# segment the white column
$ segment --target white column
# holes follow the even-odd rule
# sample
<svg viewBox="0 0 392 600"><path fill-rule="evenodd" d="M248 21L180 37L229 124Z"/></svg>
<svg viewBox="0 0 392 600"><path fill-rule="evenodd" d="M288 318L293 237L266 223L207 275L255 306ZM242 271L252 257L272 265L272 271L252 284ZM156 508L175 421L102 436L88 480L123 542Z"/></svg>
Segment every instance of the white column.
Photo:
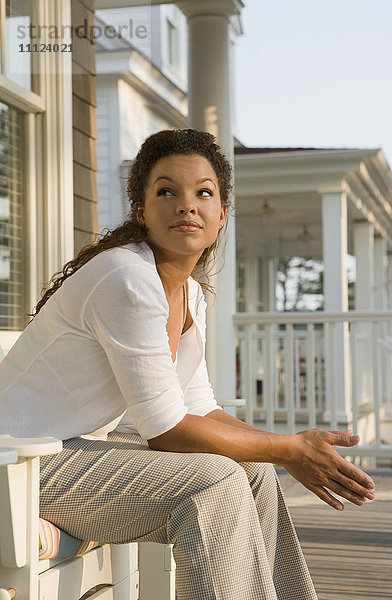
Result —
<svg viewBox="0 0 392 600"><path fill-rule="evenodd" d="M325 269L324 280L325 310L329 311L333 310L342 311L348 310L348 290L346 266L347 246L347 202L345 194L341 192L332 193L323 193L322 200L323 242L323 253Z"/></svg>
<svg viewBox="0 0 392 600"><path fill-rule="evenodd" d="M273 257L262 257L262 293L263 311L275 311L275 294L276 272L276 259Z"/></svg>
<svg viewBox="0 0 392 600"><path fill-rule="evenodd" d="M233 140L234 104L232 79L233 79L232 51L233 29L230 23L230 17L239 14L243 4L241 0L216 0L212 2L208 0L177 0L177 4L185 14L187 18L189 29L189 120L190 126L213 133L231 160L233 156Z"/></svg>
<svg viewBox="0 0 392 600"><path fill-rule="evenodd" d="M353 227L354 249L354 253L356 260L355 305L355 310L369 310L374 309L374 300L375 296L374 289L374 227L368 222L356 222ZM372 361L368 359L372 354L371 324L363 323L357 326L358 343L357 344L358 366L357 366L359 386L359 402L371 402L373 398L373 380Z"/></svg>
<svg viewBox="0 0 392 600"><path fill-rule="evenodd" d="M253 248L248 248L247 253L246 265L247 265L246 285L247 289L246 298L247 298L246 309L247 312L257 312L258 296L258 280L259 276L258 263L258 258L256 253Z"/></svg>
<svg viewBox="0 0 392 600"><path fill-rule="evenodd" d="M189 126L196 129L208 131L215 135L219 144L233 165L233 105L231 77L232 73L230 41L230 16L239 14L243 4L241 0L178 0L177 3L187 17L189 28ZM224 252L224 268L210 280L216 291L216 300L207 297L207 333L206 356L210 380L213 386L217 400L235 398L236 383L235 352L235 338L232 317L235 312L236 283L235 278L235 221L230 217L227 232L227 242ZM217 267L222 267L222 246L218 253Z"/></svg>
<svg viewBox="0 0 392 600"><path fill-rule="evenodd" d="M387 241L380 237L376 237L374 240L374 308L384 310L387 308L387 287L386 283L387 279L386 275L387 259Z"/></svg>
<svg viewBox="0 0 392 600"><path fill-rule="evenodd" d="M388 262L387 253L387 245L386 240L379 236L374 237L374 308L377 310L386 310L388 305L387 282L387 266ZM390 371L389 363L385 362L384 353L381 352L381 362L382 360L381 370L384 374L384 378L381 383L382 389L382 395L384 400L389 400L392 380L392 374ZM390 334L390 323L386 322L381 322L378 327L378 336L385 340ZM388 361L389 357L385 360Z"/></svg>
<svg viewBox="0 0 392 600"><path fill-rule="evenodd" d="M387 304L386 306L387 310L392 310L392 254L388 252L387 257L387 261L386 278L387 282L386 286L387 290ZM389 322L387 329L387 333L390 338L392 337L392 324Z"/></svg>
<svg viewBox="0 0 392 600"><path fill-rule="evenodd" d="M268 280L269 290L269 298L268 311L276 311L276 284L277 276L276 278L277 270L277 262L278 262L276 257L272 257L268 259L268 270L269 276Z"/></svg>
<svg viewBox="0 0 392 600"><path fill-rule="evenodd" d="M388 309L392 309L392 254L388 252L387 277L387 307Z"/></svg>
<svg viewBox="0 0 392 600"><path fill-rule="evenodd" d="M322 193L323 252L324 264L324 284L325 310L343 312L348 311L348 290L346 264L347 248L347 201L345 193L339 192ZM347 325L337 325L335 329L335 350L327 355L327 408L329 403L330 408L336 401L336 407L327 412L333 419L333 413L336 413L337 422L347 423L351 418L350 401L349 354ZM329 348L329 338L326 331L326 348ZM329 358L334 355L334 365L330 365ZM335 377L331 377L331 368L334 368Z"/></svg>
<svg viewBox="0 0 392 600"><path fill-rule="evenodd" d="M364 310L374 308L374 228L369 222L358 222L353 225L354 245L354 253L356 260L355 306L356 310Z"/></svg>

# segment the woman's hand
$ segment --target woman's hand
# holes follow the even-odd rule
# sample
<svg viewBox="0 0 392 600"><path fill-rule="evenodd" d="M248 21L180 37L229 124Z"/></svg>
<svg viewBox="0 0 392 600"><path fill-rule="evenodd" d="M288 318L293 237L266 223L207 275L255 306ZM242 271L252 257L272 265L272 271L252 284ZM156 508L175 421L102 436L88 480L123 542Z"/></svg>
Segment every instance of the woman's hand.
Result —
<svg viewBox="0 0 392 600"><path fill-rule="evenodd" d="M337 510L343 510L344 505L331 494L328 489L360 507L368 499L372 500L375 496L374 482L369 476L354 465L341 457L332 445L350 447L357 445L359 441L359 436L352 436L350 431L341 432L335 431L327 431L320 429L313 429L300 432L291 437L287 459L283 465L289 473L307 488L328 504Z"/></svg>

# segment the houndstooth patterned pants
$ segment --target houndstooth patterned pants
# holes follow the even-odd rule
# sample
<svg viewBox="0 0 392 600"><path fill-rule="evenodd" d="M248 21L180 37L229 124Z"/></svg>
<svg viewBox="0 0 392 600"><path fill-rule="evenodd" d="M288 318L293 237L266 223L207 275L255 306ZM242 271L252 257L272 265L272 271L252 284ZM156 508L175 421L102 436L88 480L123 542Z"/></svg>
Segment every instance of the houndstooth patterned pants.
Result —
<svg viewBox="0 0 392 600"><path fill-rule="evenodd" d="M273 466L266 463L238 463L226 456L204 453L180 453L151 450L139 435L113 432L106 441L93 441L77 438L65 441L61 454L41 458L41 482L40 515L77 538L112 543L147 541L174 544L174 556L176 563L176 589L178 600L318 600Z"/></svg>

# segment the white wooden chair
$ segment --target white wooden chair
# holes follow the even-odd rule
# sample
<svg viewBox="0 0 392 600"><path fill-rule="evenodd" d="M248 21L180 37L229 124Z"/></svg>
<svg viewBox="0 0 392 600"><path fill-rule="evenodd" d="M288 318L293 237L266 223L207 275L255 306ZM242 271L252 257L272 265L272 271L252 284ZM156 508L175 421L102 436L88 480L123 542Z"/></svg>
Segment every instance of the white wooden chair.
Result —
<svg viewBox="0 0 392 600"><path fill-rule="evenodd" d="M92 550L82 556L65 559L39 560L39 456L61 452L62 442L53 438L40 438L24 439L0 437L0 600L79 600L83 597L92 600L175 600L175 563L171 546L146 542L117 545L107 544ZM242 406L246 401L239 399L220 403L221 406Z"/></svg>

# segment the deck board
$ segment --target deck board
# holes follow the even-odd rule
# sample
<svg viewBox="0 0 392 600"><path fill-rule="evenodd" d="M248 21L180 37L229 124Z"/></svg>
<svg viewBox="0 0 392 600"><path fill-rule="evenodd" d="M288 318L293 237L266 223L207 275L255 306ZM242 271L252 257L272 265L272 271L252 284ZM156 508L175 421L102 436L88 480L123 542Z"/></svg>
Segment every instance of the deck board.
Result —
<svg viewBox="0 0 392 600"><path fill-rule="evenodd" d="M278 473L303 550L320 600L371 600L392 599L392 472L375 472L371 474L376 482L376 500L359 508L345 501L345 510L339 513L322 502L284 471L279 469Z"/></svg>

